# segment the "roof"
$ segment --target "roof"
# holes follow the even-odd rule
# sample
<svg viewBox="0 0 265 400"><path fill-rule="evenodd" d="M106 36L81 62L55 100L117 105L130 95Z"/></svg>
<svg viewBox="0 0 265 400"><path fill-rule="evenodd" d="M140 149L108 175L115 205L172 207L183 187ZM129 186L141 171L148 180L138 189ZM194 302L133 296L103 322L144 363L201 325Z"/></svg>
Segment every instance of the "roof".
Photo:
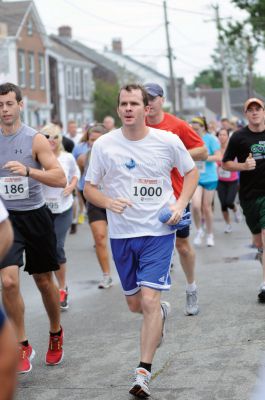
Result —
<svg viewBox="0 0 265 400"><path fill-rule="evenodd" d="M8 36L16 36L25 15L28 9L32 2L33 1L22 1L6 2L0 1L0 23L6 23L8 28Z"/></svg>
<svg viewBox="0 0 265 400"><path fill-rule="evenodd" d="M50 35L49 37L50 41L50 47L52 51L66 59L68 59L78 61L87 61L84 57L80 56L77 52L73 51L68 47L64 45L63 45L54 39L54 35Z"/></svg>
<svg viewBox="0 0 265 400"><path fill-rule="evenodd" d="M170 79L168 78L169 77L161 73L149 66L138 61L130 56L124 54L120 54L114 53L114 54L126 59L147 70L157 75L166 80Z"/></svg>
<svg viewBox="0 0 265 400"><path fill-rule="evenodd" d="M194 98L198 97L197 96L201 97L205 97L206 103L206 107L213 111L215 114L219 115L222 109L222 88L214 89L210 88L212 89L198 89L195 91L189 91L189 95Z"/></svg>
<svg viewBox="0 0 265 400"><path fill-rule="evenodd" d="M190 91L189 94L193 98L197 96L205 97L206 102L206 107L213 111L217 115L222 115L222 96L223 88L212 88L210 89L198 89L194 91ZM242 118L243 112L243 106L245 102L249 97L247 87L239 87L237 88L230 88L229 92L230 94L230 101L232 114ZM265 101L264 96L254 91L253 93L253 97L257 97L264 101Z"/></svg>
<svg viewBox="0 0 265 400"><path fill-rule="evenodd" d="M62 45L67 47L73 51L80 54L88 60L95 64L103 67L112 71L117 75L119 75L121 71L119 66L115 63L110 61L110 60L98 53L94 50L84 45L78 41L62 37L55 35L51 35L52 39L58 43Z"/></svg>

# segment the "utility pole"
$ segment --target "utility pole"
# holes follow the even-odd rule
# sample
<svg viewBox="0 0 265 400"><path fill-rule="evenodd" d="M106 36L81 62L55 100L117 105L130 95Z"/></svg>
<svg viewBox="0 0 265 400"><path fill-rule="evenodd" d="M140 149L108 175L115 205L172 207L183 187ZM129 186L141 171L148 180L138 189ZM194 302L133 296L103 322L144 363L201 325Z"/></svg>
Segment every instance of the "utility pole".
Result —
<svg viewBox="0 0 265 400"><path fill-rule="evenodd" d="M247 90L248 98L254 97L253 96L253 75L254 55L254 49L251 43L250 38L249 36L246 37L247 53L247 62L248 66L247 85Z"/></svg>
<svg viewBox="0 0 265 400"><path fill-rule="evenodd" d="M167 47L167 55L169 63L170 81L170 99L172 102L172 106L173 110L172 111L175 116L176 114L176 88L174 75L173 70L172 54L172 50L170 44L169 32L168 28L169 22L167 16L167 7L166 0L164 0L163 3L164 12L165 26L166 33Z"/></svg>
<svg viewBox="0 0 265 400"><path fill-rule="evenodd" d="M231 117L231 106L230 101L229 84L228 79L226 62L225 57L225 53L223 40L221 34L221 27L219 11L219 6L217 5L215 6L213 6L213 7L215 11L215 18L217 30L218 38L218 47L220 55L220 59L222 70L223 93L224 107L225 111L225 115L229 120Z"/></svg>

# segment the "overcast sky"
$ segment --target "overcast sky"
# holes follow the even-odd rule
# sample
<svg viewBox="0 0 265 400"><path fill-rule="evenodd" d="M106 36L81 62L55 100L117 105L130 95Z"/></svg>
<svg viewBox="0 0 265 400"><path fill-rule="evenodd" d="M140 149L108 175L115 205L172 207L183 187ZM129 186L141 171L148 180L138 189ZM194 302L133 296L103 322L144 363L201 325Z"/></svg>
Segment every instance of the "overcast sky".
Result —
<svg viewBox="0 0 265 400"><path fill-rule="evenodd" d="M111 47L112 38L122 38L124 53L133 57L144 63L156 68L161 72L168 75L168 61L166 57L166 39L164 23L163 0L35 0L36 5L48 33L56 33L59 25L70 25L73 30L73 36L88 46L98 50L103 50L104 46ZM176 58L174 62L174 72L177 77L184 77L187 83L191 83L195 75L212 64L211 55L216 45L216 31L214 19L214 12L211 6L214 2L210 0L167 0L170 38L173 51ZM231 17L239 19L244 15L231 4L229 0L219 1L221 18ZM260 52L256 71L265 75L263 71L265 61L264 52Z"/></svg>

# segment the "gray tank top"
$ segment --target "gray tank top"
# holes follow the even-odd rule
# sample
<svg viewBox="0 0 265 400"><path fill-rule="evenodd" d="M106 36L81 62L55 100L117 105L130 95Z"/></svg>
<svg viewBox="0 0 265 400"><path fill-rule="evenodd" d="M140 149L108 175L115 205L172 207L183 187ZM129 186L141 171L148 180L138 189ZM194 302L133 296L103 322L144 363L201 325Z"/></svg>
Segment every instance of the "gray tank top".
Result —
<svg viewBox="0 0 265 400"><path fill-rule="evenodd" d="M37 169L42 169L41 164L33 159L32 154L32 145L33 139L37 132L33 129L23 124L21 127L15 134L8 135L4 135L0 128L0 193L5 205L8 210L25 211L31 210L39 208L45 204L41 183L29 177L23 177L13 174L8 170L2 167L9 161L17 161L27 166Z"/></svg>

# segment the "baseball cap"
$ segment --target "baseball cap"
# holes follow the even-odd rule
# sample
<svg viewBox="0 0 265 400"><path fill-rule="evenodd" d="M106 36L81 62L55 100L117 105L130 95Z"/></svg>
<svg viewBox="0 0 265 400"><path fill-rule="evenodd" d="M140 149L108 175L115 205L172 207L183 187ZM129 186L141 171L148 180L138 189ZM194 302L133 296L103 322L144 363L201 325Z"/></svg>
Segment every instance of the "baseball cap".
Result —
<svg viewBox="0 0 265 400"><path fill-rule="evenodd" d="M258 104L259 105L264 109L264 105L263 101L257 98L251 98L247 100L244 105L244 111L246 112L250 105L254 103Z"/></svg>
<svg viewBox="0 0 265 400"><path fill-rule="evenodd" d="M163 97L164 93L164 92L161 86L155 83L148 83L143 85L148 95L153 96L151 97L156 97L158 96Z"/></svg>

